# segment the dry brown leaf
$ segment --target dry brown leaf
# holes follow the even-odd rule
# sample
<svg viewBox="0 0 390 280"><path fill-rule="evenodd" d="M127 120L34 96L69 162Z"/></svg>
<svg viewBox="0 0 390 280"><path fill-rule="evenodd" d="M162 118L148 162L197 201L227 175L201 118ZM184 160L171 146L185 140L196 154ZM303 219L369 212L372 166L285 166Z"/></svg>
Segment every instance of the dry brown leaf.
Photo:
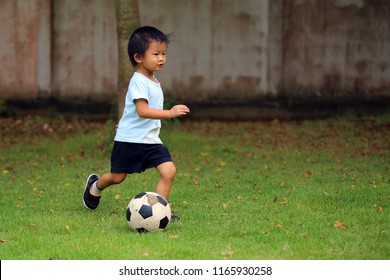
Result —
<svg viewBox="0 0 390 280"><path fill-rule="evenodd" d="M340 221L335 221L334 226L336 228L342 229L347 228L349 227L344 223Z"/></svg>

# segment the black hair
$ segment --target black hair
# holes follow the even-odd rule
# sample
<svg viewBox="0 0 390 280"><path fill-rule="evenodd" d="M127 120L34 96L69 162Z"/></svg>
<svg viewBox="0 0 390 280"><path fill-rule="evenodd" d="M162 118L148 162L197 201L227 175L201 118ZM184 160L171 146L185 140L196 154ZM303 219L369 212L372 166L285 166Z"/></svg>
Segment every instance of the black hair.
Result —
<svg viewBox="0 0 390 280"><path fill-rule="evenodd" d="M138 64L137 63L134 58L134 55L138 53L140 56L144 55L150 44L150 43L154 41L160 43L165 43L168 45L170 41L170 34L165 34L156 28L151 26L142 26L135 30L129 39L128 44L128 55L131 62L134 67Z"/></svg>

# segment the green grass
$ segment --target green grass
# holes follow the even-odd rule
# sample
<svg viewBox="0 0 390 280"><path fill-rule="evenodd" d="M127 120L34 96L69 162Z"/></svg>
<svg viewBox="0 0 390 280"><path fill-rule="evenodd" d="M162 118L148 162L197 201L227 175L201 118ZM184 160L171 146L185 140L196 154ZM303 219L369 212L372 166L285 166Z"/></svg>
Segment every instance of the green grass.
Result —
<svg viewBox="0 0 390 280"><path fill-rule="evenodd" d="M104 192L100 207L93 212L82 207L81 198L86 177L93 172L101 174L109 170L109 158L114 127L111 121L104 125L74 120L33 117L17 120L1 119L0 190L1 219L0 236L0 259L101 259L108 260L131 259L202 259L206 260L223 259L390 259L390 165L390 118L388 113L374 117L336 117L323 120L252 122L196 122L166 123L162 130L162 138L170 150L178 170L169 200L175 213L182 217L181 221L171 223L167 231L156 233L139 234L130 231L125 218L125 208L134 195L143 191L153 191L158 175L155 170L130 176L120 185L111 187ZM335 221L341 221L348 228L335 228Z"/></svg>

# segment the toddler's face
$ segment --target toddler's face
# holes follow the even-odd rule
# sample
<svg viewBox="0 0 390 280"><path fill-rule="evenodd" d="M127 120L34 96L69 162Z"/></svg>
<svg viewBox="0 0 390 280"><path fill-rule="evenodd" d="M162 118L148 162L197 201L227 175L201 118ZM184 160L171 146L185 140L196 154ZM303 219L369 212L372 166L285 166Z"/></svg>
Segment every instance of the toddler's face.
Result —
<svg viewBox="0 0 390 280"><path fill-rule="evenodd" d="M141 59L141 62L139 66L144 68L147 72L154 72L159 71L164 67L166 60L167 43L161 43L153 41L149 46L149 47Z"/></svg>

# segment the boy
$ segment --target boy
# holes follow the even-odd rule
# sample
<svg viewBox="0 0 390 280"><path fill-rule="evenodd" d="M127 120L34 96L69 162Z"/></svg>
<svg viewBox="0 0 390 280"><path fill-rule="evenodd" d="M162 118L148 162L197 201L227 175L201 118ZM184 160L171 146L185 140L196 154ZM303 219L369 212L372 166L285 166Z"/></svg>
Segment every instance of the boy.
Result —
<svg viewBox="0 0 390 280"><path fill-rule="evenodd" d="M168 110L163 110L163 93L159 82L154 76L154 72L161 71L166 61L166 55L169 37L156 28L148 26L143 26L134 31L128 42L128 53L130 61L136 70L130 81L126 97L124 111L118 125L111 156L111 171L100 177L96 174L90 174L87 180L83 197L83 203L86 208L93 209L98 207L103 190L109 186L123 182L128 174L140 173L153 166L160 174L160 178L156 186L155 192L167 199L176 173L176 169L168 150L162 143L159 137L159 133L161 125L161 119L175 118L189 113L189 108L184 105L177 105ZM171 217L174 219L179 217Z"/></svg>

